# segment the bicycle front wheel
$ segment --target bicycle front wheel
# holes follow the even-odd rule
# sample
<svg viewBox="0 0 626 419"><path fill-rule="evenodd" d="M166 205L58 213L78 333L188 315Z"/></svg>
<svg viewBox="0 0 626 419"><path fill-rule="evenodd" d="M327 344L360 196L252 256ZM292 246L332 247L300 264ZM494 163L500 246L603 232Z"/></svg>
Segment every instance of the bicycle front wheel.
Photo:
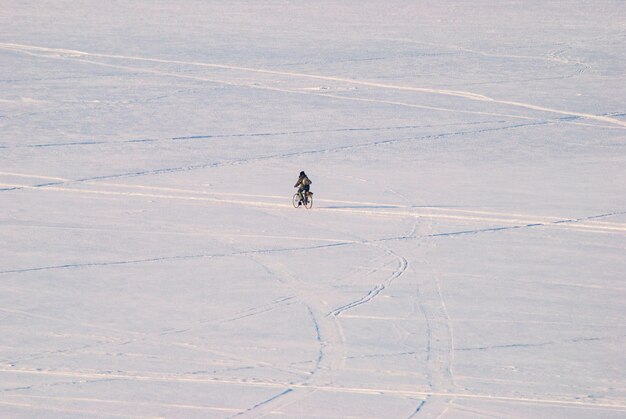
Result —
<svg viewBox="0 0 626 419"><path fill-rule="evenodd" d="M304 206L308 209L312 208L313 200L313 198L311 194L308 194L307 198L306 199L306 203L305 201Z"/></svg>
<svg viewBox="0 0 626 419"><path fill-rule="evenodd" d="M300 204L300 197L298 193L295 193L293 197L293 206L296 208L298 208Z"/></svg>

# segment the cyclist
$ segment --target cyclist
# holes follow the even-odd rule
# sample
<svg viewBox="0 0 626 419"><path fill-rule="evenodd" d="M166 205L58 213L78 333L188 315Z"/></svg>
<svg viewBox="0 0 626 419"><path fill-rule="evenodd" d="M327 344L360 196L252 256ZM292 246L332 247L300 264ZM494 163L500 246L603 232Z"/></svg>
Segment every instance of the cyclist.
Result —
<svg viewBox="0 0 626 419"><path fill-rule="evenodd" d="M312 182L305 173L304 171L301 171L298 180L294 186L295 187L299 187L298 192L299 197L300 195L300 200L298 206L302 205L302 203L307 203L308 197L311 193L310 190L310 186Z"/></svg>

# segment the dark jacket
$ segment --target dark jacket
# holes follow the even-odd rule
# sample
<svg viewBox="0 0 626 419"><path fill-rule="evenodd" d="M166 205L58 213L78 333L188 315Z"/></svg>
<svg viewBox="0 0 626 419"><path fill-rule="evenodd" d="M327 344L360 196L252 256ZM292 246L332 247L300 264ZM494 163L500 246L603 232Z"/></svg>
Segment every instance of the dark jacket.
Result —
<svg viewBox="0 0 626 419"><path fill-rule="evenodd" d="M313 182L305 175L304 176L300 176L294 187L299 187L303 189L309 189L309 185Z"/></svg>

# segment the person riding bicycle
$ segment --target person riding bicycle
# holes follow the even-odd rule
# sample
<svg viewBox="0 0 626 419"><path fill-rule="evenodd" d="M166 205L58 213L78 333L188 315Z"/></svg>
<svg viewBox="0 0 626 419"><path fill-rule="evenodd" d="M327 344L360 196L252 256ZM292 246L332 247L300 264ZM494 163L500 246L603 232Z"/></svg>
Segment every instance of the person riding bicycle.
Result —
<svg viewBox="0 0 626 419"><path fill-rule="evenodd" d="M294 188L299 186L298 192L297 192L300 197L300 202L299 200L298 207L302 204L307 202L309 194L311 194L310 190L310 186L312 182L305 173L304 171L301 171L298 180L294 186Z"/></svg>

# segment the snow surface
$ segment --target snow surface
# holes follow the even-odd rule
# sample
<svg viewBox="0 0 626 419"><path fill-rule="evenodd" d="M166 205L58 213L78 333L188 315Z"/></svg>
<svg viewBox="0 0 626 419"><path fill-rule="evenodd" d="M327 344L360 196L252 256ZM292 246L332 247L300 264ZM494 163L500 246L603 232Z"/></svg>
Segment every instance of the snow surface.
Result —
<svg viewBox="0 0 626 419"><path fill-rule="evenodd" d="M623 1L263 1L0 1L0 417L288 417L292 418L626 417L626 8ZM314 209L292 208L293 185L302 169L313 179Z"/></svg>

